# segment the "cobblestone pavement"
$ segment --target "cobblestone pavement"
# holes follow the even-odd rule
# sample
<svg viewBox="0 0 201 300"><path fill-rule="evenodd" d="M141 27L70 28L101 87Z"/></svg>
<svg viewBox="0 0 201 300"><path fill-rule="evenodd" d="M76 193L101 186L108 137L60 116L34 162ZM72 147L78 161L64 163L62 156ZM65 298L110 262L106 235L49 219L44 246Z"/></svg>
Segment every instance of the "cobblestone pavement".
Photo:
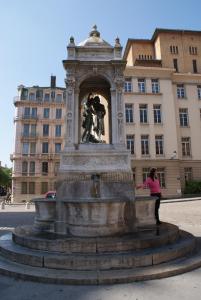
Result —
<svg viewBox="0 0 201 300"><path fill-rule="evenodd" d="M184 274L164 279L148 281L136 283L98 286L70 286L47 284L43 284L18 280L3 276L0 276L0 300L27 300L38 299L40 300L48 298L48 300L96 300L157 300L161 299L168 300L170 299L175 300L197 300L201 298L201 285L200 281L201 275L201 268L194 271ZM162 203L160 210L160 215L162 220L168 222L176 224L181 228L201 237L201 201L187 201L183 202ZM0 234L7 231L11 228L21 224L31 224L34 218L33 207L27 211L24 206L12 206L0 211Z"/></svg>

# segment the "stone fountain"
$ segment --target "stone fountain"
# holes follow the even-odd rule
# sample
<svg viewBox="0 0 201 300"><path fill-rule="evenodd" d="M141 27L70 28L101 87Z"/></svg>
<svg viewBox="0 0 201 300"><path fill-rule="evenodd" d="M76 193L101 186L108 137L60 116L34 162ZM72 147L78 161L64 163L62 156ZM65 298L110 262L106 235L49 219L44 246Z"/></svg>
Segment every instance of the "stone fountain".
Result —
<svg viewBox="0 0 201 300"><path fill-rule="evenodd" d="M124 70L127 62L122 59L122 49L118 37L113 47L101 38L96 26L94 26L87 39L83 42L76 46L72 36L67 47L67 59L62 62L66 73L66 130L64 151L61 155L60 168L57 180L57 197L53 199L35 199L36 215L34 225L17 227L11 235L3 237L0 241L0 250L2 256L0 260L0 272L21 278L47 282L77 284L91 284L125 282L165 277L183 272L201 264L198 257L196 263L186 257L191 255L196 248L196 240L191 234L181 231L175 225L164 223L157 227L154 215L155 199L150 197L135 198L130 158L130 152L125 148L123 91L124 83ZM104 113L104 135L98 133L95 123L100 124L102 120L98 119L101 108ZM99 109L89 98L89 94L100 97ZM185 256L186 269L178 263ZM88 131L84 133L85 125L91 119Z"/></svg>

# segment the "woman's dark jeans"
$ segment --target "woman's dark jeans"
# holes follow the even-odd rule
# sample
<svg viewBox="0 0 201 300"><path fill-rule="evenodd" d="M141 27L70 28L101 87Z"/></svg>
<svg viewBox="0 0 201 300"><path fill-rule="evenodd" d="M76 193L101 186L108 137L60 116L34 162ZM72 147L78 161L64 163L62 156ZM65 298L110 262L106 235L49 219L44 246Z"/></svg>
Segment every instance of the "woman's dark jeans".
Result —
<svg viewBox="0 0 201 300"><path fill-rule="evenodd" d="M155 204L155 214L156 222L158 223L160 222L159 215L160 202L161 198L161 193L151 193L151 196L157 197Z"/></svg>

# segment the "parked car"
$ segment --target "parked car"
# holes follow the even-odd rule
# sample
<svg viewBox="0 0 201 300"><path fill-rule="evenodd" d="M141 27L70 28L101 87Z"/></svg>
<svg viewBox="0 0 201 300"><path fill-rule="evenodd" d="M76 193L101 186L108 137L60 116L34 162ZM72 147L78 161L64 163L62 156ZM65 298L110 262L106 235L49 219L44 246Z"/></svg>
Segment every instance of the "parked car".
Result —
<svg viewBox="0 0 201 300"><path fill-rule="evenodd" d="M45 198L48 199L54 199L56 196L56 191L49 191L45 193Z"/></svg>

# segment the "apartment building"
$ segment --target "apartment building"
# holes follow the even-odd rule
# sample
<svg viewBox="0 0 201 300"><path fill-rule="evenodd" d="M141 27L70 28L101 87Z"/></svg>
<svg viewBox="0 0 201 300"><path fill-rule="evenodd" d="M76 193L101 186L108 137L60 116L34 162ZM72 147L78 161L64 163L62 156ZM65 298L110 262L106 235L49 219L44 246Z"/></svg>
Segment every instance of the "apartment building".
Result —
<svg viewBox="0 0 201 300"><path fill-rule="evenodd" d="M125 71L125 90L124 94L125 112L125 138L127 147L131 152L132 165L135 183L140 183L147 178L150 167L157 167L163 195L169 197L180 196L186 182L191 179L201 180L201 31L156 29L151 39L128 39L125 49L123 58L128 61ZM33 87L18 86L18 96L13 100L16 108L15 127L16 132L15 143L15 150L11 157L13 161L13 184L12 189L13 201L18 202L25 201L42 195L47 191L55 188L56 175L59 167L59 153L63 148L66 110L65 105L65 88L56 87L56 76L51 76L50 87L33 86ZM148 190L137 190L136 194L146 194Z"/></svg>
<svg viewBox="0 0 201 300"><path fill-rule="evenodd" d="M127 148L131 150L132 164L135 180L138 183L143 181L147 176L151 166L157 167L164 195L167 196L173 196L180 195L185 186L186 181L192 179L201 180L201 31L156 29L151 39L128 39L124 54L124 59L127 60L127 66L125 72L125 92L124 99L125 103L126 133ZM144 193L144 190L138 193Z"/></svg>
<svg viewBox="0 0 201 300"><path fill-rule="evenodd" d="M55 179L59 166L60 152L63 148L64 134L65 104L65 88L56 87L56 76L51 76L50 87L38 87L40 86L26 87L21 84L18 88L18 96L14 98L14 103L16 108L15 125L15 152L10 156L13 162L12 189L12 199L16 202L27 201L35 197L40 196L49 190L55 190Z"/></svg>

